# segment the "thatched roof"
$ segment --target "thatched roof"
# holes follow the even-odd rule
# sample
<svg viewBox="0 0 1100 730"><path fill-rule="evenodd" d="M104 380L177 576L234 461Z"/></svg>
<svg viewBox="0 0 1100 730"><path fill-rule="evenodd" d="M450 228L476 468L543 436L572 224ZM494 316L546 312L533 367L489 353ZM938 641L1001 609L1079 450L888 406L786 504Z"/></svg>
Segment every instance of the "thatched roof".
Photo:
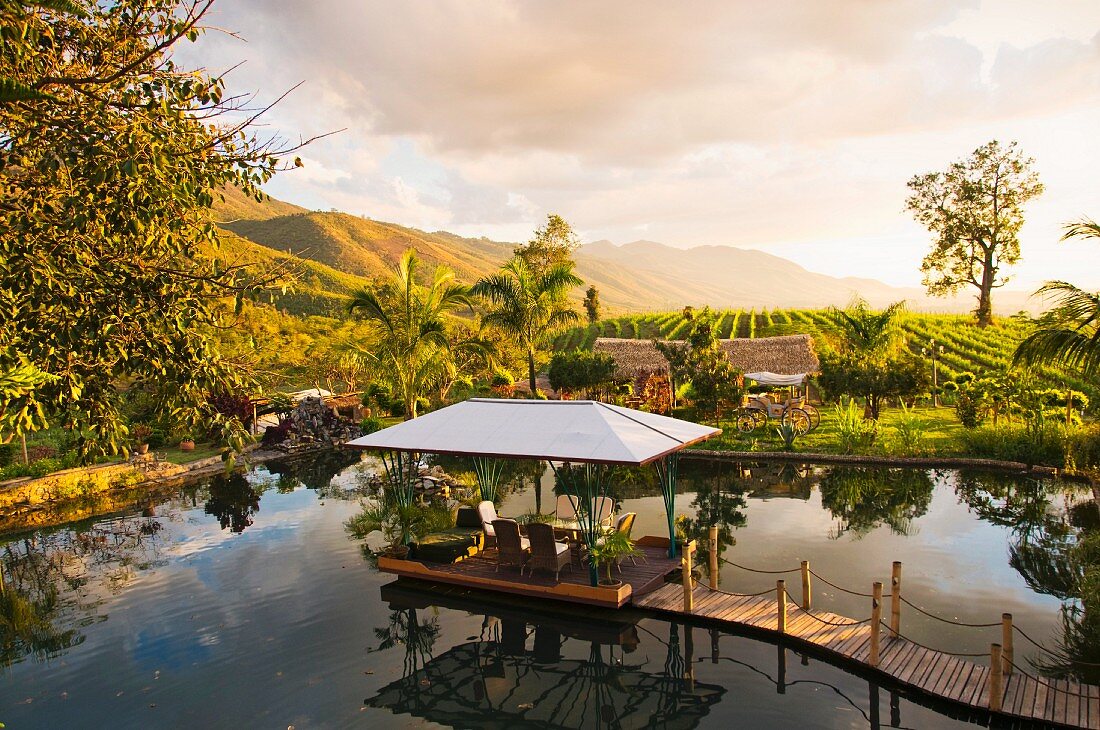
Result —
<svg viewBox="0 0 1100 730"><path fill-rule="evenodd" d="M817 372L821 367L810 335L803 334L774 337L754 338L740 338L720 341L721 346L734 366L743 372L769 372L784 375L791 375ZM650 339L597 338L593 350L610 354L615 360L619 375L626 377L635 377L640 373L667 371L668 363Z"/></svg>

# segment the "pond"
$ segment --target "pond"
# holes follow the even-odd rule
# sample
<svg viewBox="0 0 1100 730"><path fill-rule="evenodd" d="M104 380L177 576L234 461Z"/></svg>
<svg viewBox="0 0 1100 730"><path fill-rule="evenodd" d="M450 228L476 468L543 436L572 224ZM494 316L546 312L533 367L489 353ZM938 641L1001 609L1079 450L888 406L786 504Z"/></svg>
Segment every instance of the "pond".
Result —
<svg viewBox="0 0 1100 730"><path fill-rule="evenodd" d="M358 541L349 539L343 523L356 513L374 465L343 456L327 456L179 489L86 521L2 538L4 590L0 631L0 721L11 727L330 727L372 722L375 727L758 727L956 727L972 721L828 663L761 640L629 613L601 614L475 594L426 594L377 572ZM1065 552L1083 523L1096 524L1095 510L1060 485L980 473L895 471L685 461L678 505L690 533L721 523L727 560L749 568L785 569L807 558L819 575L860 593L889 576L891 560L903 560L905 594L928 612L970 623L996 621L1007 610L1029 634L1054 646L1061 634L1067 575ZM906 613L902 633L935 646L980 651L997 637ZM662 503L643 474L624 475L617 489L626 509L640 514L634 535L663 533ZM533 466L520 468L500 512L512 515L553 505L553 478ZM815 604L854 617L869 613L868 599L815 585ZM722 586L744 593L774 586L775 576L724 565Z"/></svg>

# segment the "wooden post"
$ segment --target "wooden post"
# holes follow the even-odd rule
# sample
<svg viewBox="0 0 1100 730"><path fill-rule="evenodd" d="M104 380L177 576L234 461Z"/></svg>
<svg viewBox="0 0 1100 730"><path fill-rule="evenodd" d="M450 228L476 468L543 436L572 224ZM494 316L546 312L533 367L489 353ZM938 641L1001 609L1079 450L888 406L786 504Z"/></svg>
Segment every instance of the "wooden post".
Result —
<svg viewBox="0 0 1100 730"><path fill-rule="evenodd" d="M990 673L988 685L989 690L988 702L988 706L991 711L1000 711L1001 707L1003 691L1002 674L1002 646L999 644L992 644L990 655Z"/></svg>
<svg viewBox="0 0 1100 730"><path fill-rule="evenodd" d="M777 665L777 678L776 685L778 694L785 694L786 686L786 665L787 663L786 648L781 640L777 645L778 656Z"/></svg>
<svg viewBox="0 0 1100 730"><path fill-rule="evenodd" d="M21 434L22 448L22 453L23 461L24 465L29 465L29 460L28 451L25 434Z"/></svg>
<svg viewBox="0 0 1100 730"><path fill-rule="evenodd" d="M689 693L694 693L695 686L694 667L693 632L693 627L685 622L684 627L685 672L684 677L688 685L688 689Z"/></svg>
<svg viewBox="0 0 1100 730"><path fill-rule="evenodd" d="M899 561L894 561L892 566L891 587L891 600L892 598L890 625L890 635L893 639L898 637L900 630L901 602L900 603L902 563Z"/></svg>
<svg viewBox="0 0 1100 730"><path fill-rule="evenodd" d="M1013 670L1012 664L1014 660L1012 613L1002 613L1002 643L1003 673L1007 675L1012 674Z"/></svg>
<svg viewBox="0 0 1100 730"><path fill-rule="evenodd" d="M721 635L718 629L714 628L710 629L711 647L711 658L712 664L718 664L720 652L720 647L719 640Z"/></svg>
<svg viewBox="0 0 1100 730"><path fill-rule="evenodd" d="M683 608L686 613L693 613L692 565L692 554L695 549L695 543L693 540L688 542L684 545L682 559L682 574L684 593L683 604Z"/></svg>
<svg viewBox="0 0 1100 730"><path fill-rule="evenodd" d="M709 566L710 588L717 591L719 584L718 550L719 530L717 525L712 525L709 530Z"/></svg>
<svg viewBox="0 0 1100 730"><path fill-rule="evenodd" d="M802 609L806 611L810 610L812 606L812 596L810 570L809 565L809 561L801 561L802 593Z"/></svg>
<svg viewBox="0 0 1100 730"><path fill-rule="evenodd" d="M883 583L876 581L873 584L870 644L870 652L869 663L873 666L878 666L880 655L880 636L881 614L881 606Z"/></svg>
<svg viewBox="0 0 1100 730"><path fill-rule="evenodd" d="M782 634L786 633L787 611L785 581L781 579L776 582L777 604L777 631Z"/></svg>

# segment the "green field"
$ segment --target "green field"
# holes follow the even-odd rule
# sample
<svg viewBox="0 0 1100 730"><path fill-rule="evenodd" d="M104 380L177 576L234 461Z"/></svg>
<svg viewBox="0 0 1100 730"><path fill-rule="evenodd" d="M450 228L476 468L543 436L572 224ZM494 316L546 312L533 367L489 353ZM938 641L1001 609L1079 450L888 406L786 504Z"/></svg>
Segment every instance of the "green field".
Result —
<svg viewBox="0 0 1100 730"><path fill-rule="evenodd" d="M995 325L984 329L976 326L971 316L906 313L903 317L902 326L907 336L909 349L919 355L932 339L944 348L939 360L940 381L952 380L958 373L969 372L978 373L994 371L1006 367L1017 344L1027 331L1028 322L1015 318L1000 318ZM717 312L720 338L776 336L795 334L811 334L820 350L832 336L832 326L827 310L726 310ZM553 343L555 351L591 348L597 337L652 338L675 339L685 336L688 322L681 311L625 316L571 328L557 337ZM1045 366L1036 372L1052 388L1070 388L1086 393L1094 404L1100 399L1100 393L1077 375Z"/></svg>

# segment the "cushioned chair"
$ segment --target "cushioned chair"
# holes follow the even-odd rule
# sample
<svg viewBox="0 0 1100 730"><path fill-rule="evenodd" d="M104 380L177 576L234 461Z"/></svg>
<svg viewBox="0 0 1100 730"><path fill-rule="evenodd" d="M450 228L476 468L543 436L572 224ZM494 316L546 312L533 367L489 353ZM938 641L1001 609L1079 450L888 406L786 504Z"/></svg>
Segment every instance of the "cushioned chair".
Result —
<svg viewBox="0 0 1100 730"><path fill-rule="evenodd" d="M567 495L557 496L555 515L556 519L564 521L576 520L577 516L573 498Z"/></svg>
<svg viewBox="0 0 1100 730"><path fill-rule="evenodd" d="M555 573L555 580L560 580L560 572L563 567L572 567L569 544L555 540L553 526L547 524L533 523L527 526L528 537L530 541L530 555L525 566L532 572L536 569L546 570Z"/></svg>
<svg viewBox="0 0 1100 730"><path fill-rule="evenodd" d="M530 547L529 539L521 536L518 523L514 520L498 518L491 523L496 538L498 554L497 572L501 566L510 567L519 567L521 571L528 558Z"/></svg>
<svg viewBox="0 0 1100 730"><path fill-rule="evenodd" d="M611 525L614 503L612 498L604 496L596 498L593 503L593 513L596 517L599 524Z"/></svg>
<svg viewBox="0 0 1100 730"><path fill-rule="evenodd" d="M621 514L615 522L614 532L625 533L626 537L629 539L632 528L636 518L636 513L630 512ZM644 553L640 552L639 555L644 562L648 563ZM633 565L637 565L637 560L632 556L630 556ZM615 564L621 573L620 561L618 559ZM597 538L597 544L602 544L604 538Z"/></svg>
<svg viewBox="0 0 1100 730"><path fill-rule="evenodd" d="M495 544L495 533L493 523L498 517L494 503L488 499L479 503L477 509L485 535L486 546Z"/></svg>

